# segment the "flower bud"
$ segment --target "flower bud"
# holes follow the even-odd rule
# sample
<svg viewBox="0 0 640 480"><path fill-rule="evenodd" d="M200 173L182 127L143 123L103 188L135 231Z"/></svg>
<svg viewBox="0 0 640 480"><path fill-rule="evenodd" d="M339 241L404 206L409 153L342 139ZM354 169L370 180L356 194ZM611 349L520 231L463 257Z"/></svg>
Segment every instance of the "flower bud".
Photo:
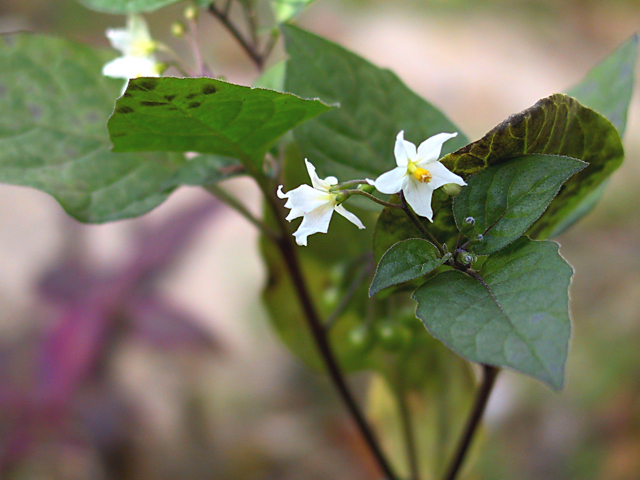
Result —
<svg viewBox="0 0 640 480"><path fill-rule="evenodd" d="M449 184L445 184L442 188L445 193L449 196L451 197L455 197L460 194L462 188L463 187L459 185L454 183L447 183Z"/></svg>
<svg viewBox="0 0 640 480"><path fill-rule="evenodd" d="M194 6L192 5L184 9L184 17L188 20L197 20L198 16L198 9Z"/></svg>
<svg viewBox="0 0 640 480"><path fill-rule="evenodd" d="M472 227L473 226L475 225L475 218L473 217L468 217L466 218L465 219L465 224L466 224Z"/></svg>
<svg viewBox="0 0 640 480"><path fill-rule="evenodd" d="M177 38L183 38L186 32L186 28L182 22L176 21L170 27L172 35Z"/></svg>
<svg viewBox="0 0 640 480"><path fill-rule="evenodd" d="M357 188L358 190L363 191L370 194L374 192L375 191L375 187L373 185L367 184L359 184Z"/></svg>
<svg viewBox="0 0 640 480"><path fill-rule="evenodd" d="M472 239L468 240L471 245L476 245L482 243L482 242L484 238L482 234L478 234L477 236Z"/></svg>
<svg viewBox="0 0 640 480"><path fill-rule="evenodd" d="M335 197L337 204L340 204L347 200L351 195L352 194L346 191L340 191Z"/></svg>
<svg viewBox="0 0 640 480"><path fill-rule="evenodd" d="M460 258L461 264L462 262L465 266L469 266L471 265L475 262L476 258L472 253L466 252L466 251L461 253Z"/></svg>

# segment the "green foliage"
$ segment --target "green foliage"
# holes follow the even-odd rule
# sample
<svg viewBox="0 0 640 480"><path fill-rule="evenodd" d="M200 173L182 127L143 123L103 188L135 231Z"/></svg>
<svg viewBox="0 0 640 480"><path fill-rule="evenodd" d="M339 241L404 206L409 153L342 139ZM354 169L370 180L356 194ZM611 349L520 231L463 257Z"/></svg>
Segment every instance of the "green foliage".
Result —
<svg viewBox="0 0 640 480"><path fill-rule="evenodd" d="M570 331L570 323L568 313L568 287L573 270L558 253L558 245L552 242L533 241L522 236L518 241L489 257L483 265L480 274L486 285L474 277L456 270L442 273L430 279L413 293L413 297L418 303L416 314L424 323L429 332L458 354L473 361L496 366L513 368L538 379L557 389L562 388Z"/></svg>
<svg viewBox="0 0 640 480"><path fill-rule="evenodd" d="M581 82L569 90L568 94L576 98L585 105L597 111L610 120L622 137L626 129L626 124L629 105L633 94L634 76L638 53L638 36L634 35L614 52L593 69L589 73ZM545 234L549 239L558 236L591 210L599 200L603 193L607 182L605 181L595 188L576 205L572 212L568 215L550 231Z"/></svg>
<svg viewBox="0 0 640 480"><path fill-rule="evenodd" d="M421 326L421 331L416 333L415 348L405 354L383 378L374 376L369 387L368 398L368 414L376 428L380 440L401 478L411 478L407 463L406 439L402 426L400 401L404 401L410 415L417 451L419 455L418 464L422 479L443 478L447 462L450 458L471 406L475 388L474 376L469 364L433 338ZM404 381L411 378L411 372L420 371L420 384L408 384ZM479 448L482 444L479 438L473 443Z"/></svg>
<svg viewBox="0 0 640 480"><path fill-rule="evenodd" d="M586 167L584 162L572 158L549 155L525 155L491 166L467 179L468 184L454 200L453 209L456 221L460 229L471 239L483 234L483 241L472 250L479 255L488 255L506 246L521 236L534 221L538 219L558 192L562 184L572 175ZM470 228L465 228L465 219L469 217L475 218L475 224Z"/></svg>
<svg viewBox="0 0 640 480"><path fill-rule="evenodd" d="M532 107L512 116L494 128L481 139L443 158L442 163L453 171L466 177L490 166L524 154L562 155L582 160L590 164L566 183L544 213L531 229L531 234L538 238L546 238L560 222L579 206L581 202L620 166L624 154L619 134L613 125L605 118L593 110L583 106L576 100L561 94L555 94L538 102Z"/></svg>
<svg viewBox="0 0 640 480"><path fill-rule="evenodd" d="M385 207L380 215L376 224L373 243L374 257L378 261L386 251L399 241L422 237L422 233L402 210L394 208ZM432 205L434 212L433 222L429 222L427 218L420 218L422 225L432 233L441 242L453 247L459 234L452 212L452 199L440 189L434 192L432 199Z"/></svg>
<svg viewBox="0 0 640 480"><path fill-rule="evenodd" d="M373 296L382 289L412 280L430 272L445 262L446 258L441 256L436 246L425 240L418 238L414 238L399 242L390 248L382 257L378 265L369 290L369 296Z"/></svg>
<svg viewBox="0 0 640 480"><path fill-rule="evenodd" d="M570 89L567 93L578 100L584 105L595 110L610 120L622 136L625 132L629 105L633 94L634 76L638 53L638 34L633 36L587 74L582 81Z"/></svg>
<svg viewBox="0 0 640 480"><path fill-rule="evenodd" d="M81 4L90 9L101 12L115 14L130 14L144 12L150 12L171 4L177 3L182 0L78 0Z"/></svg>
<svg viewBox="0 0 640 480"><path fill-rule="evenodd" d="M296 96L263 89L246 87L208 78L165 78L140 78L130 81L122 98L118 99L114 113L107 124L116 151L193 151L238 158L252 174L260 175L262 171L262 160L269 147L287 131L330 108L318 100L305 100Z"/></svg>
<svg viewBox="0 0 640 480"><path fill-rule="evenodd" d="M395 166L393 151L395 138L400 130L405 130L407 140L420 142L437 133L460 131L441 112L407 88L392 72L376 67L360 57L329 41L290 25L284 25L282 29L289 58L286 74L285 89L305 98L319 98L330 104L336 103L340 106L296 128L294 134L302 154L316 165L320 173L335 175L341 180L369 177L375 177ZM467 143L465 136L461 134L445 144L445 151L451 151Z"/></svg>
<svg viewBox="0 0 640 480"><path fill-rule="evenodd" d="M33 187L51 194L70 215L83 222L105 222L142 215L163 202L172 190L169 184L184 162L181 155L161 153L117 154L110 151L111 146L105 125L123 81L102 77L102 65L113 58L113 54L56 38L20 34L5 37L0 40L0 167L0 182Z"/></svg>

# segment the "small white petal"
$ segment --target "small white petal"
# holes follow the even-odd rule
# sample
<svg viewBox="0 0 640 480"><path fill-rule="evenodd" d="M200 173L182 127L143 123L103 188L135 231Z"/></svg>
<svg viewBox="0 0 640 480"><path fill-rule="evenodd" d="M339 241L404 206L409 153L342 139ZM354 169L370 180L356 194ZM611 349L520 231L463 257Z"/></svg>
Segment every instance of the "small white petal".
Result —
<svg viewBox="0 0 640 480"><path fill-rule="evenodd" d="M283 187L284 186L280 185L279 186L276 193L279 198L284 199L289 197L289 193L285 193L282 191Z"/></svg>
<svg viewBox="0 0 640 480"><path fill-rule="evenodd" d="M302 222L294 234L298 245L307 246L307 236L316 233L327 233L329 225L334 208L331 204L326 204L318 208L305 214Z"/></svg>
<svg viewBox="0 0 640 480"><path fill-rule="evenodd" d="M375 186L375 181L371 179L367 178L365 180L369 185L374 186Z"/></svg>
<svg viewBox="0 0 640 480"><path fill-rule="evenodd" d="M416 214L427 218L431 221L433 221L433 212L431 206L431 201L433 190L430 183L423 183L413 179L407 183L407 184L403 190L406 201L412 207Z"/></svg>
<svg viewBox="0 0 640 480"><path fill-rule="evenodd" d="M306 167L310 177L313 188L320 190L328 191L330 187L338 183L337 178L332 176L328 177L324 180L320 179L317 174L315 166L305 158Z"/></svg>
<svg viewBox="0 0 640 480"><path fill-rule="evenodd" d="M157 64L153 58L144 58L140 57L122 56L124 57L119 57L104 65L102 72L105 76L116 78L123 78L128 79L142 77L158 77L159 75L156 68Z"/></svg>
<svg viewBox="0 0 640 480"><path fill-rule="evenodd" d="M298 210L304 213L310 212L326 204L331 206L335 205L335 195L319 190L315 189L308 185L304 184L284 194L288 200L285 207Z"/></svg>
<svg viewBox="0 0 640 480"><path fill-rule="evenodd" d="M397 136L394 148L394 153L396 160L397 165L403 167L407 166L409 160L415 159L416 155L416 148L414 144L405 140L404 139L404 131L400 131Z"/></svg>
<svg viewBox="0 0 640 480"><path fill-rule="evenodd" d="M450 171L440 162L433 162L428 165L427 169L432 174L432 179L429 183L432 189L434 190L448 183L453 183L464 187L466 184L462 178Z"/></svg>
<svg viewBox="0 0 640 480"><path fill-rule="evenodd" d="M126 54L128 50L129 46L132 42L132 36L130 32L126 29L107 29L105 33L110 43L113 48L118 50L124 54Z"/></svg>
<svg viewBox="0 0 640 480"><path fill-rule="evenodd" d="M418 148L417 155L418 160L416 164L421 167L426 164L433 162L439 159L443 144L448 140L457 136L457 132L453 133L440 133L429 138L420 144Z"/></svg>
<svg viewBox="0 0 640 480"><path fill-rule="evenodd" d="M341 215L355 225L360 229L364 229L365 227L356 215L351 212L347 210L341 205L336 205L334 209L337 213Z"/></svg>
<svg viewBox="0 0 640 480"><path fill-rule="evenodd" d="M382 193L389 194L393 194L399 192L402 188L404 179L407 173L406 167L398 166L392 170L382 174L374 182L376 189Z"/></svg>

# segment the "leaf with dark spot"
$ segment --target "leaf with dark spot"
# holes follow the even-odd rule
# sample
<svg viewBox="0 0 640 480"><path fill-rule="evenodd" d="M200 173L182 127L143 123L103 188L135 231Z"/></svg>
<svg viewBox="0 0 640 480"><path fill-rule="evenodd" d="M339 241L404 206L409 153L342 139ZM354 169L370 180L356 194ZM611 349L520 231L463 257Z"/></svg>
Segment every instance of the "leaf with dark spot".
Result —
<svg viewBox="0 0 640 480"><path fill-rule="evenodd" d="M215 85L211 84L209 85L205 85L205 86L202 91L202 93L206 95L215 94L217 91Z"/></svg>
<svg viewBox="0 0 640 480"><path fill-rule="evenodd" d="M208 78L181 78L161 77L153 80L155 87L153 91L138 87L151 80L146 78L134 79L129 82L127 91L132 96L118 99L114 113L107 124L114 144L114 151L171 151L208 153L239 159L250 174L261 175L264 155L272 144L285 133L297 125L331 108L317 100L306 100L294 95L269 90L246 87ZM166 101L168 97L172 98L170 106L160 109L149 106ZM121 108L136 110L129 115L121 115ZM204 91L212 92L214 88L217 94L207 96ZM125 137L117 135L124 132L129 134Z"/></svg>
<svg viewBox="0 0 640 480"><path fill-rule="evenodd" d="M446 167L465 178L482 170L488 166L501 163L518 156L529 154L560 155L580 159L589 165L565 183L542 216L531 227L530 234L538 238L546 238L563 219L571 214L589 194L598 188L621 164L624 154L620 136L610 121L595 111L580 104L577 100L562 94L556 94L539 101L533 106L508 118L480 139L444 157L441 161Z"/></svg>

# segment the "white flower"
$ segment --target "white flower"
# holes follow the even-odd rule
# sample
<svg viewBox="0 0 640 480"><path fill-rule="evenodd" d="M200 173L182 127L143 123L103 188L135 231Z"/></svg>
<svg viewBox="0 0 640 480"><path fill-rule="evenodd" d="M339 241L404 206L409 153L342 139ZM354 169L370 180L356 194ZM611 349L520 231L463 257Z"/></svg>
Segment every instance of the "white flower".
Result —
<svg viewBox="0 0 640 480"><path fill-rule="evenodd" d="M127 19L127 27L123 29L107 29L106 34L113 48L120 51L123 55L104 65L102 74L109 77L130 79L143 76L148 77L158 77L160 73L160 65L153 54L157 50L159 45L151 37L146 22L140 15L130 15Z"/></svg>
<svg viewBox="0 0 640 480"><path fill-rule="evenodd" d="M381 175L376 179L374 185L381 193L394 194L403 191L405 199L417 214L433 221L433 212L431 206L431 199L434 190L446 184L453 183L462 186L466 185L463 179L450 171L438 161L444 142L456 136L458 133L441 133L433 136L422 142L418 148L412 143L404 140L404 132L400 131L397 137L394 151L397 167L392 170Z"/></svg>
<svg viewBox="0 0 640 480"><path fill-rule="evenodd" d="M279 198L288 198L285 207L291 209L290 213L285 219L289 221L302 216L303 220L294 235L298 245L307 246L307 237L314 233L326 233L334 210L361 229L365 228L361 221L352 213L348 211L338 203L338 192L331 192L330 188L338 183L337 178L330 176L323 180L319 178L313 165L305 158L307 170L311 179L312 186L304 184L286 193L282 193L282 184L278 189L277 194Z"/></svg>

